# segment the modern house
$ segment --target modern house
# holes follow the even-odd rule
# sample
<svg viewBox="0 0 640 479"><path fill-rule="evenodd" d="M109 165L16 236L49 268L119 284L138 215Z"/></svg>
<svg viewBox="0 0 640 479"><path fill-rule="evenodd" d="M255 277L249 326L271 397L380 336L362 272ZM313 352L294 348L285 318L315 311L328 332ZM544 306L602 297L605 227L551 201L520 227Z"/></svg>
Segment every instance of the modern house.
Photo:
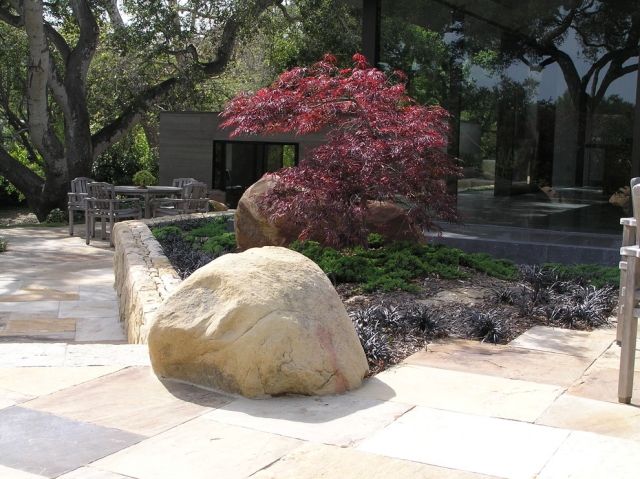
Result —
<svg viewBox="0 0 640 479"><path fill-rule="evenodd" d="M445 239L461 248L466 237L476 239L476 248L519 259L567 261L588 261L615 264L621 229L619 218L630 215L624 189L632 177L640 176L640 82L637 70L640 47L640 3L636 0L611 2L584 0L341 0L362 10L362 51L373 65L390 72L399 69L407 73L409 93L423 104L440 104L452 113L449 154L464 161L465 178L457 182L459 205L467 229L446 228ZM216 132L214 115L197 113L164 113L161 117L160 172L162 182L179 174L197 177L217 188L241 185L289 160L293 148L298 161L304 148L321 140L290 137L260 139L260 143L230 143L223 132Z"/></svg>

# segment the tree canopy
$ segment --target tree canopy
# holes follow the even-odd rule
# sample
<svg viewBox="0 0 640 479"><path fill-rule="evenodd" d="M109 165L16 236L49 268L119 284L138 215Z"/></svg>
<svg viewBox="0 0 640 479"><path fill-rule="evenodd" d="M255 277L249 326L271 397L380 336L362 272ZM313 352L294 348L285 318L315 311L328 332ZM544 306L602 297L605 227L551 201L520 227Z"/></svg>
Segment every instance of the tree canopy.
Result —
<svg viewBox="0 0 640 479"><path fill-rule="evenodd" d="M404 73L396 71L389 78L383 71L368 67L366 59L360 54L353 56L355 64L352 68L340 69L334 56L327 55L312 67L298 67L286 72L269 87L252 94L241 95L227 104L222 114L226 119L221 126L233 129L231 136L294 132L300 135L327 130L327 143L308 152L298 167L284 168L278 172L276 186L258 201L260 206L273 219L280 217L291 218L305 226L299 238L304 239L314 228L323 227L326 244L340 247L366 244L368 232L366 222L371 202L390 201L403 204L410 220L422 230L439 229L436 220L457 221L456 197L446 188L445 177L459 175L459 168L446 153L447 112L441 108L420 106L406 94Z"/></svg>
<svg viewBox="0 0 640 479"><path fill-rule="evenodd" d="M126 136L143 118L146 112L159 105L169 107L189 100L190 96L208 94L197 87L208 79L220 76L229 66L239 42L254 35L256 19L271 8L283 8L284 0L151 0L126 0L121 3L114 0L66 0L50 3L37 0L0 0L0 32L3 48L0 52L3 68L0 74L0 126L3 130L0 145L0 173L21 191L41 221L56 206L64 210L70 180L79 176L90 176L92 163L103 152Z"/></svg>

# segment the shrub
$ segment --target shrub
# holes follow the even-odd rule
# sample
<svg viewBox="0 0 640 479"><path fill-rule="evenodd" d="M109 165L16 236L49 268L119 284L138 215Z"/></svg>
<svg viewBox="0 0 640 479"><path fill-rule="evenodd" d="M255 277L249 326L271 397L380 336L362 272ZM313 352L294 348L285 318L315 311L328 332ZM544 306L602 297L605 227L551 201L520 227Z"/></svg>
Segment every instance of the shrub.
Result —
<svg viewBox="0 0 640 479"><path fill-rule="evenodd" d="M244 93L227 103L221 115L226 118L221 127L233 129L229 137L282 132L302 134L327 131L327 142L306 152L304 160L296 167L283 168L274 175L275 187L257 198L258 207L272 219L281 218L284 210L294 220L305 226L298 238L306 239L312 231L323 230L323 243L338 247L366 246L369 232L367 224L371 203L379 201L399 201L411 205L406 211L411 222L422 230L440 230L436 220L454 222L458 220L456 197L446 188L446 176L460 176L460 168L454 159L446 154L449 114L439 106L421 106L406 94L406 76L398 70L389 76L375 68L370 68L362 55L355 54L353 69L339 69L333 55L325 55L321 61L308 68L296 68L282 74L272 85L253 94Z"/></svg>
<svg viewBox="0 0 640 479"><path fill-rule="evenodd" d="M147 186L155 184L157 180L155 176L148 170L141 170L133 175L132 179L135 184L139 186Z"/></svg>
<svg viewBox="0 0 640 479"><path fill-rule="evenodd" d="M512 261L504 259L494 260L489 254L483 253L472 253L474 254L462 255L460 259L460 263L465 266L472 268L478 271L484 272L494 277L505 280L511 280L517 278L518 272L516 265Z"/></svg>
<svg viewBox="0 0 640 479"><path fill-rule="evenodd" d="M563 265L556 263L544 263L541 269L552 272L558 280L570 280L586 286L588 284L600 288L608 285L616 287L619 285L620 277L620 270L616 267L606 267L594 264L567 265Z"/></svg>
<svg viewBox="0 0 640 479"><path fill-rule="evenodd" d="M44 223L51 225L60 224L64 224L68 223L68 211L61 211L60 209L56 208L49 213L46 218Z"/></svg>
<svg viewBox="0 0 640 479"><path fill-rule="evenodd" d="M1 237L0 235L0 253L4 252L7 250L8 246L8 241L5 237Z"/></svg>

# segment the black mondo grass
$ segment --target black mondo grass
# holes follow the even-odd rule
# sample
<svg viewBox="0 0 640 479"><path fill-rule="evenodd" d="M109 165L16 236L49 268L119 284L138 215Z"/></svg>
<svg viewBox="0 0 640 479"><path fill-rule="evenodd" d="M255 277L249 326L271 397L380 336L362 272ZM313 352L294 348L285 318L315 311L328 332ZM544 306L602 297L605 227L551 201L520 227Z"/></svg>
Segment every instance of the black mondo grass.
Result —
<svg viewBox="0 0 640 479"><path fill-rule="evenodd" d="M418 317L417 309L406 310L382 303L378 303L357 311L353 311L349 314L358 335L368 361L371 373L377 373L401 361L410 355L424 348L427 343L427 335L421 328L422 321Z"/></svg>
<svg viewBox="0 0 640 479"><path fill-rule="evenodd" d="M508 335L508 325L497 310L492 310L485 313L473 311L470 312L466 320L466 323L470 336L474 337L481 340L481 342L489 342L496 344Z"/></svg>

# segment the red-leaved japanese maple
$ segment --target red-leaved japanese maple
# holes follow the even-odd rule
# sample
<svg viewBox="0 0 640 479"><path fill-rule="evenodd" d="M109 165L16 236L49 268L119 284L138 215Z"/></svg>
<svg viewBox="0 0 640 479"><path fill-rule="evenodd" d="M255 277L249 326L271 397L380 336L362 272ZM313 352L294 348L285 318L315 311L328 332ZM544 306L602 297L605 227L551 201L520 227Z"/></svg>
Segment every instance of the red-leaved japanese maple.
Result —
<svg viewBox="0 0 640 479"><path fill-rule="evenodd" d="M245 93L228 102L221 114L225 119L221 126L234 129L230 136L294 132L301 135L327 130L327 143L307 152L299 166L281 169L277 174L277 186L256 200L259 207L273 220L279 217L285 217L303 226L300 240L321 228L325 234L324 243L336 247L366 246L368 213L371 202L393 201L406 208L410 221L423 230L440 230L435 219L456 222L458 217L455 196L446 188L445 177L460 175L455 160L446 155L447 113L443 108L420 106L406 94L403 73L399 71L388 77L384 72L368 66L364 56L357 54L353 57L356 66L350 69L338 69L336 57L328 54L311 68L295 68L285 73L270 86L253 94Z"/></svg>

